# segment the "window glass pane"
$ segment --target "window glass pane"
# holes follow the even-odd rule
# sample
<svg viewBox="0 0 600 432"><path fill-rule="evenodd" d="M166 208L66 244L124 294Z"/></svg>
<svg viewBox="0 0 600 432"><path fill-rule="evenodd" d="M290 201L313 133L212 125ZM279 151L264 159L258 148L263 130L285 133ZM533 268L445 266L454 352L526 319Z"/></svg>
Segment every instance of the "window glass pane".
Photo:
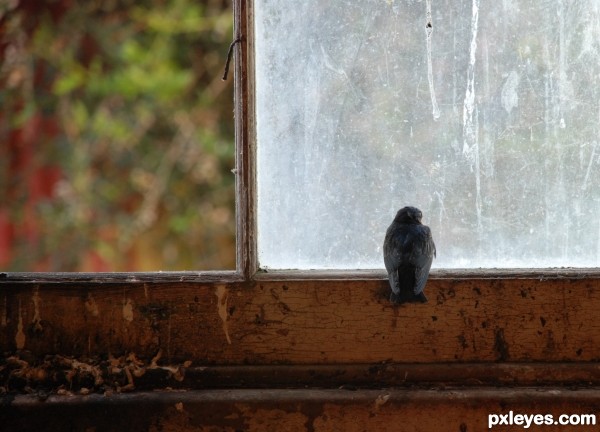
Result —
<svg viewBox="0 0 600 432"><path fill-rule="evenodd" d="M222 69L232 32L232 18L228 1L167 0L109 1L55 2L5 2L0 8L1 33L0 88L0 271L131 271L235 269L234 208L234 151L231 84L221 82Z"/></svg>
<svg viewBox="0 0 600 432"><path fill-rule="evenodd" d="M258 239L260 265L275 268L383 268L381 248L385 231L400 206L419 206L435 237L438 253L434 268L599 266L600 260L600 1L572 1L536 2L513 0L485 2L479 0L407 1L401 0L317 1L256 0L256 58L258 166Z"/></svg>

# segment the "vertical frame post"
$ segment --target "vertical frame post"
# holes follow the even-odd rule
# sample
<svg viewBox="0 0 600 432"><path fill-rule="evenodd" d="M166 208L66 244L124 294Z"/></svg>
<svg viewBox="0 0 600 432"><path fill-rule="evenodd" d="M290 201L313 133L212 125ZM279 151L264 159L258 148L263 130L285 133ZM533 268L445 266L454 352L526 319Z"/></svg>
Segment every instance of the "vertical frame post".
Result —
<svg viewBox="0 0 600 432"><path fill-rule="evenodd" d="M234 16L234 39L240 38L241 42L237 45L234 58L234 101L236 160L236 216L237 272L246 280L250 279L258 269L256 234L255 153L256 155L254 109L254 82L253 78L254 70L253 64L254 44L252 17L252 0L234 0L233 6Z"/></svg>

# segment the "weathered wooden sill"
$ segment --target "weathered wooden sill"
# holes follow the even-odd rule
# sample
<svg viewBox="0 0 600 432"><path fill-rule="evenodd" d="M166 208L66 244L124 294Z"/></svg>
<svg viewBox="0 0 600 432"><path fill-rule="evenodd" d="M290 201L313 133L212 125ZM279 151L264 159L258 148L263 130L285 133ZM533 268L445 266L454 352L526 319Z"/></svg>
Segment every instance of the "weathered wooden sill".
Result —
<svg viewBox="0 0 600 432"><path fill-rule="evenodd" d="M50 396L43 401L34 396L16 396L10 403L0 407L0 423L5 430L15 431L24 430L48 431L71 430L143 431L160 430L195 431L201 430L246 431L409 431L455 431L460 432L489 430L489 415L500 414L553 415L556 420L563 414L597 414L600 388L569 390L562 388L446 388L430 389L335 390L303 389L176 391L144 392L128 394L73 396ZM576 426L543 425L543 431L572 430ZM524 430L523 425L497 427L501 431ZM594 425L577 425L578 430L593 430Z"/></svg>
<svg viewBox="0 0 600 432"><path fill-rule="evenodd" d="M189 271L181 272L109 272L87 273L65 272L0 272L0 291L3 284L63 284L67 285L78 284L123 284L121 285L152 283L160 284L173 283L224 283L239 282L243 280L242 276L236 271L205 271L201 272Z"/></svg>
<svg viewBox="0 0 600 432"><path fill-rule="evenodd" d="M83 358L135 355L147 363L161 351L165 364L190 361L195 365L345 364L478 362L580 362L600 360L600 280L593 275L544 278L432 278L426 286L427 304L394 306L389 303L389 287L384 277L348 279L288 279L271 274L251 281L218 278L206 282L164 281L145 282L141 277L131 281L73 280L69 282L13 280L12 275L0 283L0 351L10 353L26 349L36 358L51 354Z"/></svg>
<svg viewBox="0 0 600 432"><path fill-rule="evenodd" d="M56 272L0 272L0 283L25 283L36 284L65 283L69 284L78 283L106 284L165 283L189 282L194 283L216 283L245 282L250 283L254 281L313 280L331 281L348 280L378 280L387 279L387 275L384 270L378 269L370 270L259 270L247 281L239 271L192 271L170 272L114 272L92 273ZM536 279L541 280L564 279L600 279L600 268L568 268L533 269L527 268L511 269L497 268L475 269L432 269L430 280L442 279L460 280L477 279Z"/></svg>
<svg viewBox="0 0 600 432"><path fill-rule="evenodd" d="M541 280L564 279L581 279L585 278L594 279L600 278L600 268L559 268L537 269L522 268L518 269L488 268L484 269L432 269L429 280L443 280L448 279L456 281L474 279L536 279ZM267 280L347 280L380 280L388 277L384 270L261 270L254 275L253 279L258 281Z"/></svg>
<svg viewBox="0 0 600 432"><path fill-rule="evenodd" d="M487 415L494 412L551 413L595 413L600 397L600 279L594 270L562 269L557 272L479 275L434 273L426 288L428 304L395 306L388 303L389 289L384 272L320 273L267 272L247 281L234 272L204 279L202 274L130 275L78 275L74 277L6 274L0 281L0 351L6 354L0 365L3 391L0 424L8 430L123 430L131 424L130 430L345 430L450 430L462 432L486 429ZM548 431L568 428L543 427Z"/></svg>

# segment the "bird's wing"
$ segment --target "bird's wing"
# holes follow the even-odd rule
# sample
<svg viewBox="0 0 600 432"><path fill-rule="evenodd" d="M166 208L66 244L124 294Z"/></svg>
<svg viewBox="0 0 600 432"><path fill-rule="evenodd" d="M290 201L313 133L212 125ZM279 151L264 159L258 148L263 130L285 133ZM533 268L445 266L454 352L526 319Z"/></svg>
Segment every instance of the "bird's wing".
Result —
<svg viewBox="0 0 600 432"><path fill-rule="evenodd" d="M427 281L433 259L436 253L436 249L429 228L425 226L421 226L414 240L410 258L410 263L415 267L415 283L413 289L415 295L420 294L423 290Z"/></svg>
<svg viewBox="0 0 600 432"><path fill-rule="evenodd" d="M384 253L384 263L388 274L390 286L392 290L395 294L399 294L400 290L398 276L398 269L401 263L402 258L397 243L400 240L397 235L392 235L392 230L390 229L386 234L383 251Z"/></svg>
<svg viewBox="0 0 600 432"><path fill-rule="evenodd" d="M390 286L393 292L397 294L400 292L398 281L398 269L400 262L400 256L396 252L392 250L389 254L384 254L384 261L388 274Z"/></svg>
<svg viewBox="0 0 600 432"><path fill-rule="evenodd" d="M415 277L414 294L417 295L424 291L423 290L427 281L429 274L432 262L432 256L425 264L423 267L415 267Z"/></svg>

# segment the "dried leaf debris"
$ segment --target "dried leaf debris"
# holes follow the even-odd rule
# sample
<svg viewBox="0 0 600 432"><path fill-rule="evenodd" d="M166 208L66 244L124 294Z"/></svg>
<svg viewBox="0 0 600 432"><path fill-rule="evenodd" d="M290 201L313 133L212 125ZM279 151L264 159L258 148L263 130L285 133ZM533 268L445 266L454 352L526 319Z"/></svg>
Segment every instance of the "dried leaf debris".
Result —
<svg viewBox="0 0 600 432"><path fill-rule="evenodd" d="M77 359L60 355L46 355L42 361L26 351L20 352L0 358L0 395L12 393L20 393L37 394L42 400L51 394L63 395L99 393L107 395L141 389L155 388L158 382L161 386L180 387L184 380L186 369L191 366L192 361L186 361L181 364L169 365L158 365L162 355L161 350L153 358L146 361L139 359L134 352L118 357L110 355L103 359L99 358Z"/></svg>

